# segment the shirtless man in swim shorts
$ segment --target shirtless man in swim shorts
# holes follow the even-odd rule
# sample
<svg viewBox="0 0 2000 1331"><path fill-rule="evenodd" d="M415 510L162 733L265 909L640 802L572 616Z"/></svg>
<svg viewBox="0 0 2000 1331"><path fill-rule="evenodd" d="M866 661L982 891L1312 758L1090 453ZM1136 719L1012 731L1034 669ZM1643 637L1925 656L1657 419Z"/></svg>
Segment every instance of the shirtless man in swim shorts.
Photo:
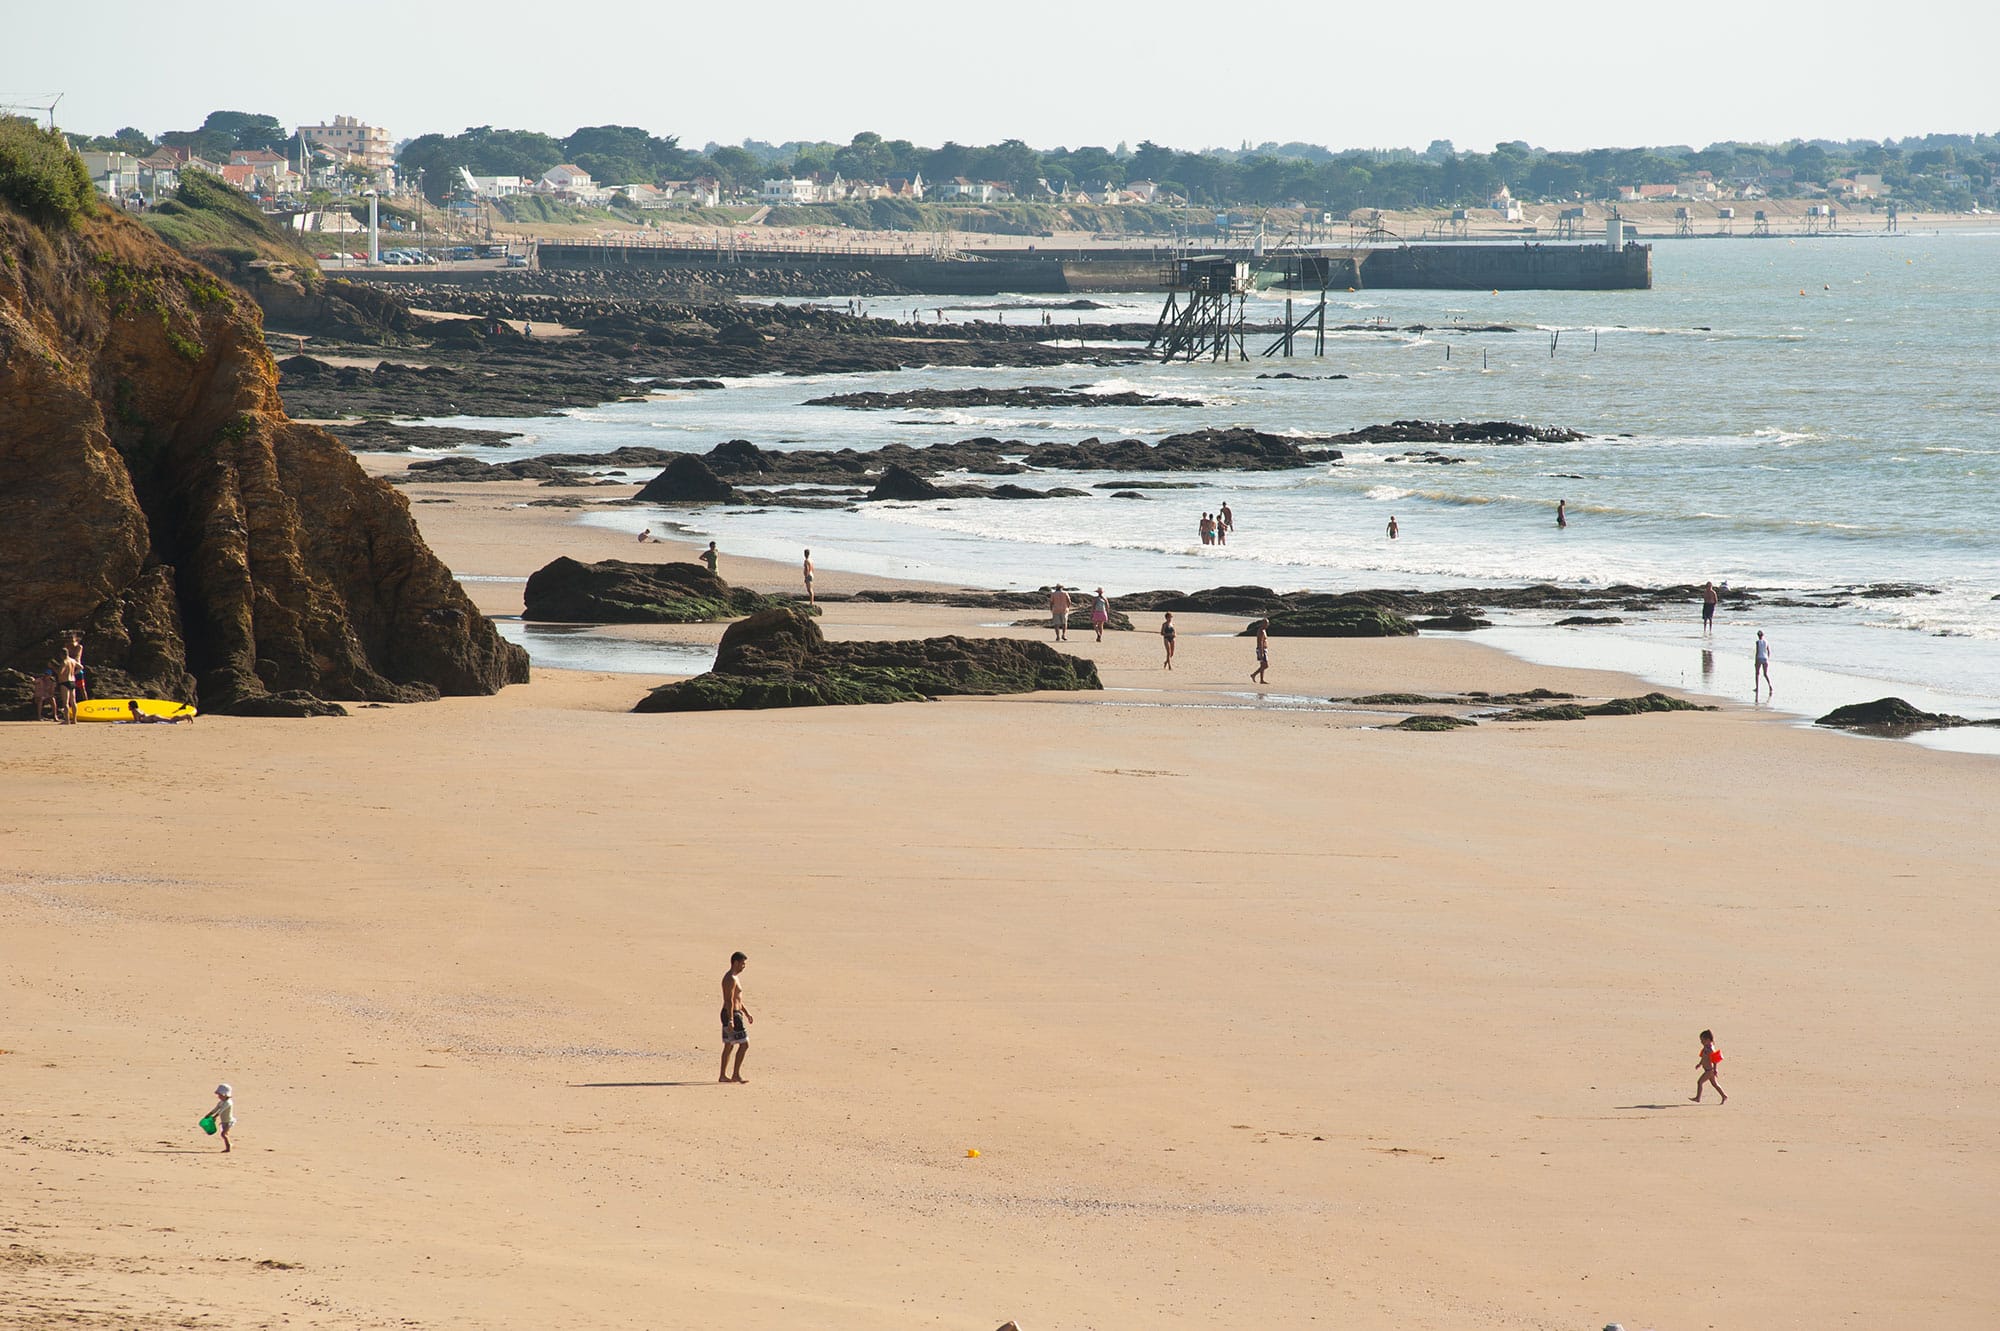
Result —
<svg viewBox="0 0 2000 1331"><path fill-rule="evenodd" d="M1055 642L1067 642L1067 619L1073 604L1069 595L1061 584L1057 584L1051 595L1049 605Z"/></svg>
<svg viewBox="0 0 2000 1331"><path fill-rule="evenodd" d="M728 970L722 978L722 997L721 1020L723 1047L718 1081L724 1083L744 1083L741 1068L748 1046L747 1025L755 1021L746 1008L740 977L747 963L747 956L740 951L732 954ZM732 1048L735 1055L733 1075L731 1065Z"/></svg>
<svg viewBox="0 0 2000 1331"><path fill-rule="evenodd" d="M815 604L814 587L814 567L810 557L810 550L806 549L803 554L802 571L807 600L809 604Z"/></svg>
<svg viewBox="0 0 2000 1331"><path fill-rule="evenodd" d="M1268 666L1268 618L1259 620L1256 626L1256 650L1257 668L1250 677L1252 681L1261 685L1266 682L1265 677Z"/></svg>

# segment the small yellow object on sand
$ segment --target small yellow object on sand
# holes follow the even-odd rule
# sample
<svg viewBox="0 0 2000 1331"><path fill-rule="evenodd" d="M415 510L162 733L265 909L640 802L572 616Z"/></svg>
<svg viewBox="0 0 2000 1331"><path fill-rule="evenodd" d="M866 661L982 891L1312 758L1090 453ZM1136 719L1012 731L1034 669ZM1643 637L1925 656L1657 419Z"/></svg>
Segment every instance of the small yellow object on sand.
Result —
<svg viewBox="0 0 2000 1331"><path fill-rule="evenodd" d="M977 1148L968 1148L966 1151L966 1158L978 1158L981 1153Z"/></svg>

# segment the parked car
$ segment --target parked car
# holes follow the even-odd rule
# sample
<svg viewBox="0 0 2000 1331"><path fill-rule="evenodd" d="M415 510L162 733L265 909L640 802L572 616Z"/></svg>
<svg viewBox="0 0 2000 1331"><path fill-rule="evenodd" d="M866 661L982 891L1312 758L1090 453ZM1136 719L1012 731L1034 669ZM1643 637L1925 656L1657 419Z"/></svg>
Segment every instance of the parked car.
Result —
<svg viewBox="0 0 2000 1331"><path fill-rule="evenodd" d="M524 255L509 255L506 261L506 266L510 268L525 268L529 266L529 258Z"/></svg>

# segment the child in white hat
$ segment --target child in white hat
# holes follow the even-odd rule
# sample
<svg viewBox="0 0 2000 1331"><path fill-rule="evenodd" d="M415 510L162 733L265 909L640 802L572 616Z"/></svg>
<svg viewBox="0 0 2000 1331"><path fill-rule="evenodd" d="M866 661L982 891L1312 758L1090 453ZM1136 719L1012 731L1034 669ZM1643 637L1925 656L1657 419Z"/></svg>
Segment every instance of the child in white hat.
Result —
<svg viewBox="0 0 2000 1331"><path fill-rule="evenodd" d="M230 1133L235 1121L235 1113L232 1088L227 1082L217 1085L215 1093L218 1098L216 1106L210 1111L210 1115L214 1120L222 1141L222 1151L227 1154L231 1149Z"/></svg>

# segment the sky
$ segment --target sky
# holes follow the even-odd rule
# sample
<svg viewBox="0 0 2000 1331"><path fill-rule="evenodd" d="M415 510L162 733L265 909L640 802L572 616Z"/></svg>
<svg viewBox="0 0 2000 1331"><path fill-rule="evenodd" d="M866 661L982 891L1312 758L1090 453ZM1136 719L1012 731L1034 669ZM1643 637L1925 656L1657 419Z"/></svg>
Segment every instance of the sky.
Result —
<svg viewBox="0 0 2000 1331"><path fill-rule="evenodd" d="M1294 141L1344 148L1424 147L1439 138L1478 152L1515 138L1545 149L1883 137L2000 131L2000 5L1991 0L1643 5L1621 0L1547 7L1442 0L1377 6L1320 3L1242 8L1176 0L1019 0L984 6L941 0L526 3L522 0L422 5L365 0L295 8L228 0L99 0L77 7L0 0L0 104L22 105L62 93L56 123L76 133L194 128L211 109L270 113L291 127L347 114L388 128L396 140L483 124L563 135L583 124L631 124L697 149L707 142L845 140L865 130L927 146L1021 139L1040 149L1153 141L1180 149Z"/></svg>

